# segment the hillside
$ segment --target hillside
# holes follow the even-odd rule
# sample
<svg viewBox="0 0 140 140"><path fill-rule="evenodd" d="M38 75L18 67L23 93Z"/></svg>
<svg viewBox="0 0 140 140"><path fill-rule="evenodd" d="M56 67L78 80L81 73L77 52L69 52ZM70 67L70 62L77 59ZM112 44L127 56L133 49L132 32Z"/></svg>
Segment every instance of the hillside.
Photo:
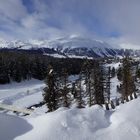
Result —
<svg viewBox="0 0 140 140"><path fill-rule="evenodd" d="M0 129L1 134L0 135L1 139L6 140L12 140L10 139L21 140L29 139L38 140L75 140L102 140L100 139L106 140L110 139L111 140L139 140L140 138L140 126L138 122L140 121L139 115L140 115L139 111L140 107L140 100L139 98L120 106L116 110L110 111L106 111L98 105L89 108L83 109L76 109L74 108L69 110L62 108L54 112L39 116L35 114L31 116L24 118L15 117L10 115L0 114L0 120L1 124ZM8 135L5 134L8 133Z"/></svg>
<svg viewBox="0 0 140 140"><path fill-rule="evenodd" d="M33 106L30 108L33 112L31 115L25 116L21 113L4 110L0 110L0 123L1 121L0 130L0 139L5 140L24 140L28 139L35 140L92 140L132 140L132 139L136 140L140 140L140 126L138 122L140 121L139 115L140 115L139 111L140 107L140 98L134 99L124 103L119 105L114 109L106 110L104 104L103 107L98 105L94 105L91 107L86 106L85 108L79 109L73 104L69 109L67 108L61 107L55 111L50 113L46 113L48 109L46 105L34 106L39 103L44 99L42 95L44 86L45 86L43 82L38 80L33 79L29 81L24 81L20 83L14 83L14 82L10 84L0 85L1 92L0 93L0 104L6 104L10 105L21 108L19 109L26 108ZM121 95L117 92L116 86L119 82L116 76L113 78L111 78L111 93L110 97L112 101ZM121 63L114 63L106 65L113 67L118 68ZM74 81L77 77L77 75L68 77L70 81ZM137 93L138 97L139 95L138 91Z"/></svg>

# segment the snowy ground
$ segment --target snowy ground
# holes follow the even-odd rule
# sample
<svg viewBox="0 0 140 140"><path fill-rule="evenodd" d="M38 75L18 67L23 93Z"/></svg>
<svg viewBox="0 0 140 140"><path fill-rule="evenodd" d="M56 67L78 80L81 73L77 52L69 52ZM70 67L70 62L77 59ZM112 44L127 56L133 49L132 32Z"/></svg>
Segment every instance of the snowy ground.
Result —
<svg viewBox="0 0 140 140"><path fill-rule="evenodd" d="M119 62L116 63L106 64L106 67L110 67L113 68L114 66L115 69L119 69L117 68L122 64Z"/></svg>
<svg viewBox="0 0 140 140"><path fill-rule="evenodd" d="M101 107L97 105L83 109L78 109L74 107L70 109L62 108L59 109L54 112L50 113L45 113L47 109L45 105L39 108L36 108L32 114L28 116L20 116L22 115L17 116L13 112L0 111L0 140L133 140L140 140L140 111L139 113L140 107L140 98L133 100L118 107L114 110L107 111ZM43 100L42 95L44 85L43 81L35 80L33 80L20 83L15 83L4 85L0 85L0 103L3 103L19 107L24 108L29 106L40 102ZM111 98L113 99L120 96L116 91L116 86L119 82L116 77L111 79L111 88L112 86L111 93ZM70 79L71 81L78 77L76 76L71 76ZM116 69L119 64L113 64L110 66L115 66Z"/></svg>
<svg viewBox="0 0 140 140"><path fill-rule="evenodd" d="M34 114L25 118L14 116L4 114L0 113L0 139L5 140L62 140L140 140L140 114L139 109L140 111L140 98L121 105L113 111L106 111L102 108L96 105L92 107L84 109L69 109L62 108L54 112L38 116Z"/></svg>
<svg viewBox="0 0 140 140"><path fill-rule="evenodd" d="M120 93L117 92L117 87L116 86L120 84L119 79L118 81L117 76L116 76L112 78L111 79L111 91L110 89L111 95L110 94L111 98L111 99L115 99L116 97L120 97L121 96Z"/></svg>
<svg viewBox="0 0 140 140"><path fill-rule="evenodd" d="M43 100L42 96L42 92L44 85L43 81L35 80L33 79L29 81L25 81L20 83L13 83L4 85L0 85L0 103L22 107L27 107L34 104L38 103Z"/></svg>

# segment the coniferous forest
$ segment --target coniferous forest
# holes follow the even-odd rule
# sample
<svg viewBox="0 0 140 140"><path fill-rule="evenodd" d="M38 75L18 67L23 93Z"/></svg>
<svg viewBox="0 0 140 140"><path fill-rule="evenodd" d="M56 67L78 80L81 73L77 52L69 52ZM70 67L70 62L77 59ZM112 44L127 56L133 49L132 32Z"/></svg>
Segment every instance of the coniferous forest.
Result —
<svg viewBox="0 0 140 140"><path fill-rule="evenodd" d="M59 108L60 107L68 107L72 106L70 105L75 103L78 108L83 108L87 106L91 106L97 104L101 106L105 106L106 110L109 110L109 105L113 109L117 106L118 106L120 102L123 103L133 99L134 98L132 97L137 98L136 92L137 90L136 86L139 73L138 63L133 61L132 60L129 56L125 56L122 60L122 65L117 70L113 67L114 68L109 67L105 67L105 66L102 61L96 60L92 60L92 61L85 59L81 67L81 69L77 79L71 83L70 82L68 78L68 74L66 69L63 69L60 73L59 77L51 65L49 65L47 72L47 76L45 80L46 86L44 89L44 104L45 102L48 108L48 111L53 111ZM121 84L117 85L117 89L120 94L120 98L116 98L115 100L111 100L110 95L112 94L111 91L111 78L115 77L116 75Z"/></svg>
<svg viewBox="0 0 140 140"><path fill-rule="evenodd" d="M136 86L137 79L139 76L140 70L138 66L139 63L132 60L129 56L125 56L122 60L116 59L88 59L66 58L56 58L45 55L36 54L32 53L7 51L2 51L4 52L0 52L0 84L10 83L11 81L20 82L25 80L29 80L32 78L40 80L44 80L46 84L43 95L44 99L44 104L46 104L50 112L51 111L55 110L61 107L69 107L75 103L78 108L84 108L86 105L91 106L95 104L102 105L104 104L107 110L109 109L109 103L113 109L118 104L120 99L122 104L125 101L129 102L128 95L132 101L133 97L132 95L133 93L136 99L137 95L135 93L137 89ZM116 75L121 84L117 86L117 91L121 94L121 98L115 101L111 101L110 97L111 93L111 78L115 77ZM113 61L121 61L122 65L117 69L109 67L106 67L105 63L110 63ZM69 75L78 75L76 80L72 82L69 81Z"/></svg>
<svg viewBox="0 0 140 140"><path fill-rule="evenodd" d="M54 70L57 72L58 76L59 74L62 70L63 69L67 69L69 75L74 74L78 74L80 71L83 61L82 59L78 59L62 58L56 58L44 55L38 54L34 54L23 52L11 52L3 51L5 52L0 52L0 84L2 84L9 83L13 81L20 82L24 80L28 80L32 78L38 79L43 81L47 74L47 69L49 64L53 66Z"/></svg>

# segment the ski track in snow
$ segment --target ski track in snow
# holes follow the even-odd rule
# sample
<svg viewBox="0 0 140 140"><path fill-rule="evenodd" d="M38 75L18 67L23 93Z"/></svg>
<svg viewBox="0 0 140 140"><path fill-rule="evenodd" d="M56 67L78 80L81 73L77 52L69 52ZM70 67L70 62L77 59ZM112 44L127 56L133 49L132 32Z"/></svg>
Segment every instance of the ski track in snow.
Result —
<svg viewBox="0 0 140 140"><path fill-rule="evenodd" d="M39 90L42 90L37 88L32 90L28 93L29 92L20 92L13 96L3 98L2 101L3 99L2 103L6 104L11 105L17 100L24 98L26 96L32 96L30 95L35 94L39 92L41 91Z"/></svg>
<svg viewBox="0 0 140 140"><path fill-rule="evenodd" d="M34 80L34 79L30 81L27 81L19 83L15 83L3 85L0 86L1 90L0 88L0 102L6 104L10 105L14 105L23 107L27 107L33 104L38 103L41 101L42 101L42 92L44 85L42 81Z"/></svg>

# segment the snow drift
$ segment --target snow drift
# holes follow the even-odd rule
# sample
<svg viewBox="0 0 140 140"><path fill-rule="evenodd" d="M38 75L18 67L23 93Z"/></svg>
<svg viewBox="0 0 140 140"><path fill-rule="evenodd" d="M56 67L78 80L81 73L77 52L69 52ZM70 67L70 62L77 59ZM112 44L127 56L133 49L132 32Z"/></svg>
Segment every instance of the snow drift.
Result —
<svg viewBox="0 0 140 140"><path fill-rule="evenodd" d="M129 102L121 105L113 111L106 111L101 107L97 105L94 106L89 108L81 109L77 109L75 108L71 109L61 108L54 112L45 114L40 116L41 115L32 114L32 116L27 117L26 120L26 125L22 125L23 118L15 119L11 119L10 115L8 121L5 120L6 118L1 119L2 117L0 117L1 120L0 121L4 121L0 127L1 132L3 132L3 125L4 123L4 128L7 127L7 130L5 135L0 133L0 138L3 140L9 140L7 139L6 139L8 134L11 133L11 130L17 130L17 126L19 129L15 137L15 140L71 140L125 140L139 140L140 138L140 111L139 113L140 107L140 99L136 99L134 100ZM23 133L19 133L20 129L25 131L20 131ZM2 116L2 114L0 114L0 116ZM20 124L18 123L16 122L20 122ZM12 126L11 124L12 121Z"/></svg>

